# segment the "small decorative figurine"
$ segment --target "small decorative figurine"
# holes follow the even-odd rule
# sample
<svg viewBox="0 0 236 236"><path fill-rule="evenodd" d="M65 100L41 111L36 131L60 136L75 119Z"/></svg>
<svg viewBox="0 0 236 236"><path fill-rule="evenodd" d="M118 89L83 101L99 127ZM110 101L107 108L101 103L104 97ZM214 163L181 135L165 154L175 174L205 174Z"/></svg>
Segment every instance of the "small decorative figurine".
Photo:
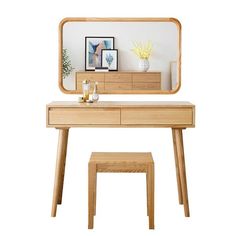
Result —
<svg viewBox="0 0 236 236"><path fill-rule="evenodd" d="M99 96L97 92L97 88L98 82L95 82L94 85L94 89L92 97L92 99L95 103L96 102L99 100Z"/></svg>
<svg viewBox="0 0 236 236"><path fill-rule="evenodd" d="M89 95L90 85L90 81L89 80L85 80L82 82L83 96L83 100L85 103L88 99L89 101Z"/></svg>

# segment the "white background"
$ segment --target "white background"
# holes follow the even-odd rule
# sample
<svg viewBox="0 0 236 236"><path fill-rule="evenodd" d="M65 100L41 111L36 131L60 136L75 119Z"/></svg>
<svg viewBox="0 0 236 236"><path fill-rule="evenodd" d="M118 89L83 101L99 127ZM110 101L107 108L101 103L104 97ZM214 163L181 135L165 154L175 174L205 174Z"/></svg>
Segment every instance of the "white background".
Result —
<svg viewBox="0 0 236 236"><path fill-rule="evenodd" d="M0 2L0 64L1 94L0 105L1 110L0 185L0 235L102 235L204 235L235 235L236 201L235 119L235 89L236 37L235 28L236 16L232 1L147 1L78 1L12 1ZM142 16L177 17L183 24L182 73L182 88L177 95L135 96L101 96L101 100L188 100L196 104L196 129L188 129L184 132L186 160L191 218L184 218L183 209L177 203L177 193L171 135L171 131L166 129L72 129L70 134L63 203L58 209L57 218L50 218L51 203L58 130L46 129L45 104L53 100L76 100L78 96L62 94L57 87L58 57L58 21L67 16ZM98 206L95 221L95 230L87 231L87 164L91 151L106 151L152 151L156 166L156 182L155 231L149 231L146 214L145 189L145 179L144 175L100 174L98 181Z"/></svg>

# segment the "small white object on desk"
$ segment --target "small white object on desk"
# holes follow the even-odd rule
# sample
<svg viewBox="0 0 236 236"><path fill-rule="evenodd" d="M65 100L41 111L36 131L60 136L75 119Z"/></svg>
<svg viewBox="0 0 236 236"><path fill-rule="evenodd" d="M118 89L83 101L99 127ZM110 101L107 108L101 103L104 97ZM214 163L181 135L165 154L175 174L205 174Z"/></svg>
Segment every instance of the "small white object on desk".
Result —
<svg viewBox="0 0 236 236"><path fill-rule="evenodd" d="M99 100L99 94L97 92L97 88L98 82L95 82L94 87L93 96L92 94L92 99L95 103L96 102Z"/></svg>

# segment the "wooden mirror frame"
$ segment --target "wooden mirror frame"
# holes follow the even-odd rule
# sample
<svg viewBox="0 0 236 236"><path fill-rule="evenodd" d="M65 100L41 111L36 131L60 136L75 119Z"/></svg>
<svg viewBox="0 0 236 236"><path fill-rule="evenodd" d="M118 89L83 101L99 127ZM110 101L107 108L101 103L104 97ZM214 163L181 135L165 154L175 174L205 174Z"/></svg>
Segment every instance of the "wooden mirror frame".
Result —
<svg viewBox="0 0 236 236"><path fill-rule="evenodd" d="M58 82L60 90L64 93L67 94L81 94L76 90L68 90L63 87L62 67L62 63L63 41L63 27L65 23L70 22L170 22L175 23L178 31L178 48L177 69L177 73L178 79L176 88L173 90L132 90L134 91L128 90L120 90L116 92L108 93L100 93L103 94L174 94L178 92L181 86L181 32L181 24L178 19L174 18L89 18L71 17L67 17L69 18L65 18L60 22L59 27L59 78Z"/></svg>

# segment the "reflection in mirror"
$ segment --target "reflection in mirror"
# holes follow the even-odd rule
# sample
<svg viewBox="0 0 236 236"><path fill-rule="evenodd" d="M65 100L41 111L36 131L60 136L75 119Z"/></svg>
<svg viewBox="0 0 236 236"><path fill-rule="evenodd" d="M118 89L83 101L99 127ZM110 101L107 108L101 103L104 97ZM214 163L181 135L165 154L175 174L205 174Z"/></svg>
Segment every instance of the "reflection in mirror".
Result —
<svg viewBox="0 0 236 236"><path fill-rule="evenodd" d="M98 93L105 94L149 94L172 93L177 92L180 87L181 43L181 28L180 24L176 19L170 18L71 18L66 18L60 23L59 38L59 84L62 91L66 93L82 93L82 83L85 79L90 81L92 91L95 82L98 82Z"/></svg>

